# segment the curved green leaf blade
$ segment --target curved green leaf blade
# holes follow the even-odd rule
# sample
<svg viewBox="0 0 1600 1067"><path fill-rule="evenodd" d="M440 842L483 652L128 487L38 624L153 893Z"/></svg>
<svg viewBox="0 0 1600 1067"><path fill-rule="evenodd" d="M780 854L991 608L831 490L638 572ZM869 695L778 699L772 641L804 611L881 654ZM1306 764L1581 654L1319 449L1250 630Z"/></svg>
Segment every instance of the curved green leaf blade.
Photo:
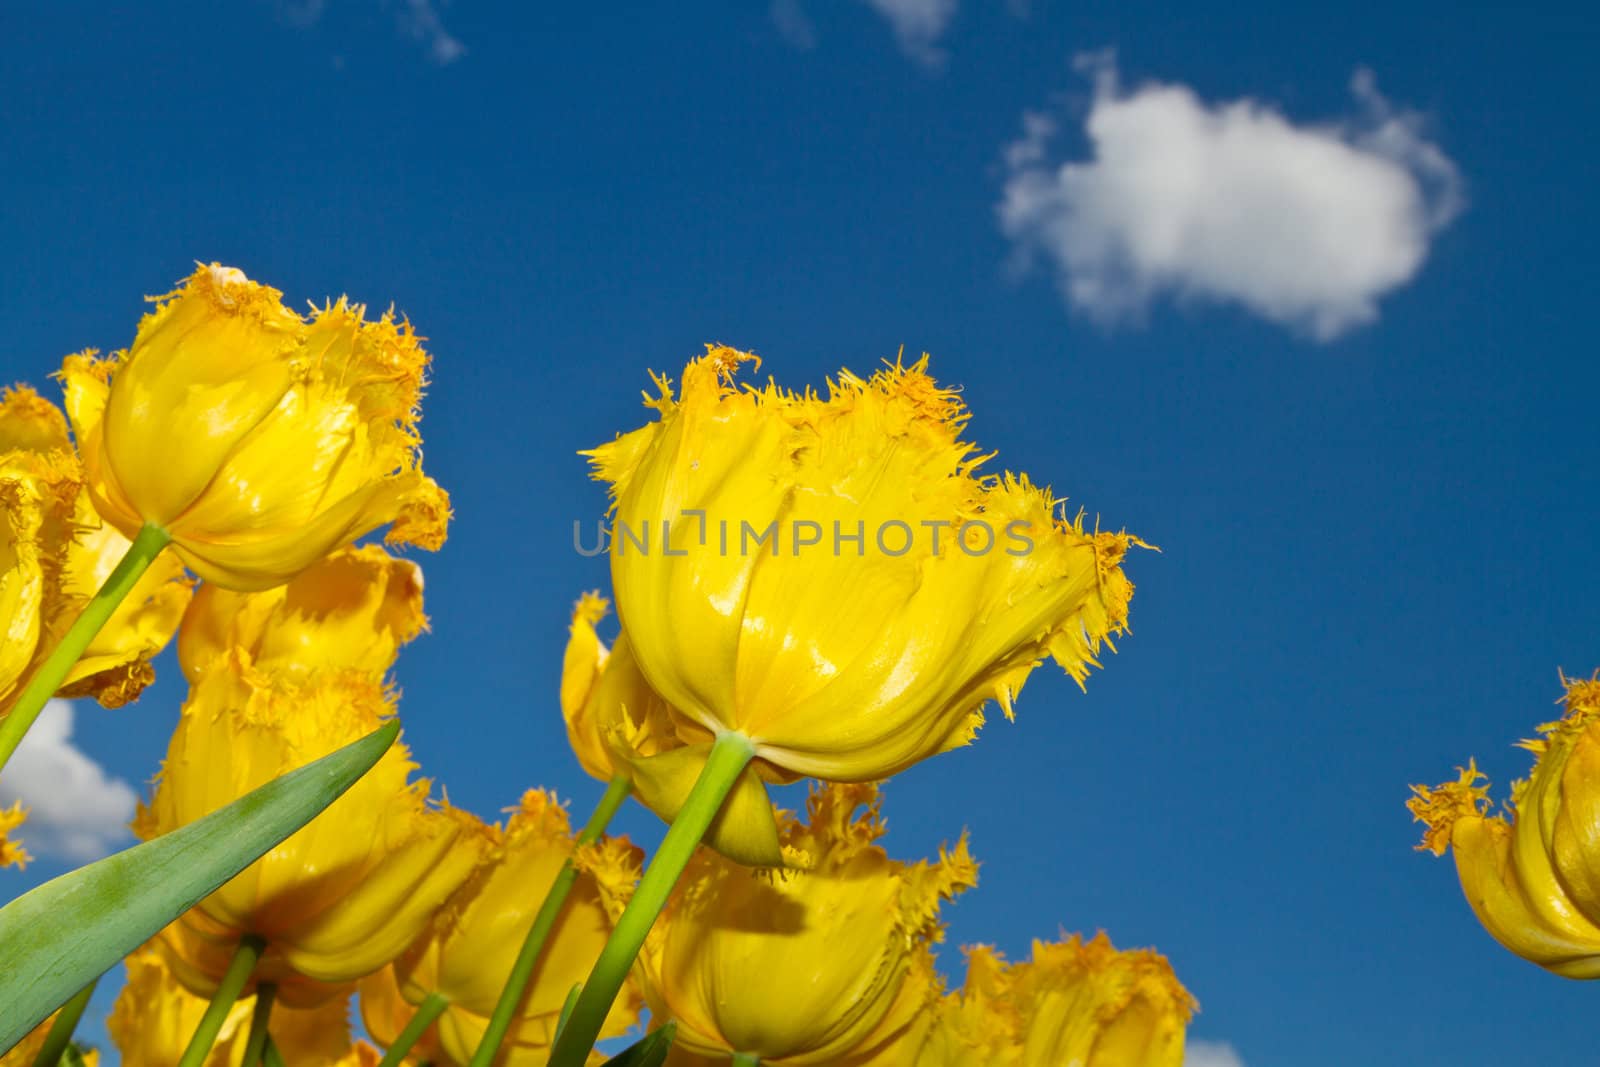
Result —
<svg viewBox="0 0 1600 1067"><path fill-rule="evenodd" d="M0 908L0 1051L8 1050L49 1014L166 925L315 817L373 766L399 735L399 721L392 721L362 739L272 781L194 823L54 879Z"/></svg>

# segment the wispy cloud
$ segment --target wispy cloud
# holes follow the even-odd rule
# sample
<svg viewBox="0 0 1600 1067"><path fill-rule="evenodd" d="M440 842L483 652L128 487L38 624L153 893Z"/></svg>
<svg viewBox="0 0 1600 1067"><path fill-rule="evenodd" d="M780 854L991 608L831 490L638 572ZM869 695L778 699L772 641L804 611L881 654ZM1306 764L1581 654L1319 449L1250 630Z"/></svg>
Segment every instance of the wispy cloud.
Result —
<svg viewBox="0 0 1600 1067"><path fill-rule="evenodd" d="M864 0L888 21L901 48L915 60L931 66L942 64L945 56L938 43L956 14L959 0Z"/></svg>
<svg viewBox="0 0 1600 1067"><path fill-rule="evenodd" d="M1184 1061L1184 1067L1245 1067L1242 1060L1230 1044L1223 1042L1201 1041L1190 1041L1187 1046Z"/></svg>
<svg viewBox="0 0 1600 1067"><path fill-rule="evenodd" d="M886 20L901 49L914 60L931 68L941 67L946 57L940 41L957 12L959 0L862 0ZM770 0L769 18L782 37L797 49L810 50L818 44L819 35L801 0Z"/></svg>
<svg viewBox="0 0 1600 1067"><path fill-rule="evenodd" d="M467 50L464 44L446 29L437 5L431 0L375 0L380 7L393 13L396 27L400 33L421 45L430 59L441 65L449 65L464 56ZM329 0L277 0L277 9L281 18L293 26L307 28L317 25L326 13Z"/></svg>
<svg viewBox="0 0 1600 1067"><path fill-rule="evenodd" d="M1380 94L1370 73L1360 70L1351 83L1358 111L1340 123L1296 124L1271 107L1249 99L1207 104L1187 86L1152 83L1128 92L1121 87L1109 54L1078 61L1094 82L1094 97L1083 126L1093 158L1061 163L1051 152L1063 122L1058 112L1025 113L1022 136L1005 149L1006 178L998 215L1024 266L1042 257L1052 264L1069 305L1107 323L1138 316L1159 295L1238 304L1263 317L1326 341L1378 317L1378 299L1412 279L1423 264L1434 236L1461 212L1464 202L1458 169L1442 150L1423 136L1420 116L1392 107Z"/></svg>
<svg viewBox="0 0 1600 1067"><path fill-rule="evenodd" d="M131 836L127 828L136 808L136 793L127 782L108 776L104 769L72 743L74 708L70 701L51 700L18 747L0 780L0 808L19 800L30 811L22 833L29 850L77 862L90 862L110 853Z"/></svg>
<svg viewBox="0 0 1600 1067"><path fill-rule="evenodd" d="M797 49L808 51L817 45L816 29L798 0L772 0L769 10L771 20L781 36Z"/></svg>

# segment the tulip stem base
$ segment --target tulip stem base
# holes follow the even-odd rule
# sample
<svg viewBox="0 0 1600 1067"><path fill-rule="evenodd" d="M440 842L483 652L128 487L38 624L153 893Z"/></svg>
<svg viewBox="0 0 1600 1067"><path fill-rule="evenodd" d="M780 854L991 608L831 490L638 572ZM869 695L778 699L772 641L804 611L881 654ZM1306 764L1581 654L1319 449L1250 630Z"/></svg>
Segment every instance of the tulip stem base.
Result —
<svg viewBox="0 0 1600 1067"><path fill-rule="evenodd" d="M40 1050L33 1061L33 1067L57 1067L88 1004L97 984L98 978L77 993L59 1010Z"/></svg>
<svg viewBox="0 0 1600 1067"><path fill-rule="evenodd" d="M147 524L139 532L122 558L56 646L32 675L7 716L0 723L0 770L4 767L50 698L60 687L91 642L154 560L170 541L170 535L159 527Z"/></svg>
<svg viewBox="0 0 1600 1067"><path fill-rule="evenodd" d="M379 1063L379 1067L399 1067L430 1025L449 1008L451 1001L437 992L429 994L417 1008L411 1019L387 1050Z"/></svg>
<svg viewBox="0 0 1600 1067"><path fill-rule="evenodd" d="M585 984L570 1018L552 1052L548 1067L582 1067L599 1034L605 1018L649 932L689 860L755 752L751 740L737 733L724 733L712 745L707 762L613 930Z"/></svg>
<svg viewBox="0 0 1600 1067"><path fill-rule="evenodd" d="M202 1067L228 1015L248 981L265 947L265 941L254 935L246 935L241 940L218 987L179 1062L177 1067Z"/></svg>
<svg viewBox="0 0 1600 1067"><path fill-rule="evenodd" d="M731 1060L731 1067L759 1067L760 1061L760 1057L754 1054L746 1053L733 1053Z"/></svg>
<svg viewBox="0 0 1600 1067"><path fill-rule="evenodd" d="M261 1063L268 1035L271 1012L275 1001L276 987L270 983L258 983L255 1003L241 1067L256 1067Z"/></svg>
<svg viewBox="0 0 1600 1067"><path fill-rule="evenodd" d="M489 1067L513 1021L549 936L577 879L578 873L570 857L564 864L548 891L512 967L483 1036L468 1067ZM575 840L575 847L592 843L601 837L612 818L630 794L632 785L631 776L619 775L612 778L603 797Z"/></svg>

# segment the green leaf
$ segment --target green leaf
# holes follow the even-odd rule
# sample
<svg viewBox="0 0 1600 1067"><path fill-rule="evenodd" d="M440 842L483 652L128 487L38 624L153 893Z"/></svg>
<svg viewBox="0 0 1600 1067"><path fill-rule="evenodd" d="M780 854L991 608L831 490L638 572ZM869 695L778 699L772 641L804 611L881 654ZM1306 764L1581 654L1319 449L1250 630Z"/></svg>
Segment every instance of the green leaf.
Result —
<svg viewBox="0 0 1600 1067"><path fill-rule="evenodd" d="M376 763L399 734L399 721L391 721L364 738L266 784L196 822L52 880L0 908L0 1050L9 1050L44 1018L162 928L315 817Z"/></svg>
<svg viewBox="0 0 1600 1067"><path fill-rule="evenodd" d="M648 1034L642 1039L606 1062L605 1067L661 1067L665 1062L674 1041L677 1023L669 1021L666 1025Z"/></svg>

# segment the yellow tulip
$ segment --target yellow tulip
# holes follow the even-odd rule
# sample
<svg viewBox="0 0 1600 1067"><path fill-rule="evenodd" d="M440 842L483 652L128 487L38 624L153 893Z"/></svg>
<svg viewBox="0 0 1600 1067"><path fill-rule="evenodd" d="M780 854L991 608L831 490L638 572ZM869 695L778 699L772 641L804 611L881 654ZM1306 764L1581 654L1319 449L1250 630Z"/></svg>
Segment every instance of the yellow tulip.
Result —
<svg viewBox="0 0 1600 1067"><path fill-rule="evenodd" d="M417 409L428 359L410 326L386 314L376 322L365 321L365 307L342 300L316 311L308 323L282 305L280 291L248 280L240 271L214 264L201 267L142 320L131 348L103 361L88 353L67 357L61 373L90 491L99 514L131 538L146 524L164 529L181 559L205 580L244 591L280 584L341 545L392 522L387 540L435 548L444 540L449 499L418 467Z"/></svg>
<svg viewBox="0 0 1600 1067"><path fill-rule="evenodd" d="M1542 738L1522 743L1539 757L1529 780L1515 784L1507 811L1514 817L1489 813L1488 786L1472 761L1456 780L1433 787L1414 786L1408 809L1428 827L1420 847L1439 855L1453 848L1458 875L1466 898L1483 926L1508 950L1567 978L1600 978L1600 835L1600 679L1568 681L1563 718L1539 727Z"/></svg>
<svg viewBox="0 0 1600 1067"><path fill-rule="evenodd" d="M43 628L34 641L33 660L46 655L125 554L130 542L95 514L87 491L74 490L70 514L60 512L70 487L65 475L78 465L62 412L29 387L19 386L0 392L0 453L31 453L36 466L57 480L51 529L57 542L46 556L48 600ZM59 694L67 697L94 696L106 707L117 707L135 698L155 676L148 662L164 648L176 629L191 595L180 560L159 557L135 585L68 674ZM20 656L29 648L25 637L7 650L11 656ZM0 459L0 471L8 465Z"/></svg>
<svg viewBox="0 0 1600 1067"><path fill-rule="evenodd" d="M64 585L68 551L73 535L76 502L81 489L80 470L72 451L38 440L37 418L20 414L36 407L28 402L32 391L12 390L0 398L0 621L0 716L9 710L31 673L49 650L71 611Z"/></svg>
<svg viewBox="0 0 1600 1067"><path fill-rule="evenodd" d="M285 680L300 682L322 669L355 669L380 681L395 662L400 647L428 628L422 600L423 581L420 569L410 561L392 557L379 546L345 547L318 561L284 585L248 594L206 584L198 592L184 618L178 644L179 663L191 684L197 682L206 668L236 648L246 651L257 668Z"/></svg>
<svg viewBox="0 0 1600 1067"><path fill-rule="evenodd" d="M479 1044L514 961L544 897L574 849L574 836L566 813L551 793L530 789L481 864L438 917L430 931L395 961L394 970L404 999L415 1006L434 993L451 1003L434 1025L438 1047L449 1064L466 1065ZM600 899L599 877L628 877L638 869L639 855L624 839L612 839L592 849L549 939L496 1061L505 1065L544 1065L560 1012L571 987L584 980L610 933L611 920ZM627 992L612 1007L601 1036L621 1034L637 1022L637 997ZM607 872L596 872L594 857L603 857Z"/></svg>
<svg viewBox="0 0 1600 1067"><path fill-rule="evenodd" d="M207 1007L207 1001L188 992L176 980L160 952L146 946L126 959L127 981L114 1004L106 1024L108 1034L119 1051L123 1067L172 1067L178 1062ZM345 1001L333 998L318 1008L302 1012L286 1006L275 1007L270 1017L268 1033L287 1063L308 1067L331 1067L350 1052L352 1045ZM240 1067L255 1006L254 996L238 1000L224 1021L205 1063L207 1067Z"/></svg>
<svg viewBox="0 0 1600 1067"><path fill-rule="evenodd" d="M392 964L360 980L357 986L357 995L362 1024L366 1032L380 1047L387 1048L393 1044L413 1018L417 1008L402 995ZM431 1024L414 1045L405 1062L432 1064L436 1067L463 1067L448 1056L438 1041L437 1024Z"/></svg>
<svg viewBox="0 0 1600 1067"><path fill-rule="evenodd" d="M900 864L875 843L883 832L875 786L832 784L811 795L808 826L785 816L781 835L786 852L808 869L765 878L704 848L696 853L638 957L635 972L654 1020L678 1023L677 1042L686 1052L701 1056L755 1055L769 1064L835 1064L868 1054L890 1042L928 1006L930 994L922 967L926 946L940 938L939 903L976 883L976 868L964 840L934 863ZM615 910L624 904L628 886L604 885ZM911 996L901 997L909 975L923 977Z"/></svg>
<svg viewBox="0 0 1600 1067"><path fill-rule="evenodd" d="M608 610L608 602L596 593L585 593L575 605L564 659L560 695L569 741L584 771L606 783L619 774L631 774L630 759L652 756L679 745L669 708L643 677L625 634L621 634L609 650L600 640L594 626Z"/></svg>
<svg viewBox="0 0 1600 1067"><path fill-rule="evenodd" d="M16 801L7 809L0 809L0 869L11 866L23 869L32 858L19 841L9 836L26 821L27 810L23 808L20 801Z"/></svg>
<svg viewBox="0 0 1600 1067"><path fill-rule="evenodd" d="M827 398L767 388L736 390L731 379L750 354L716 346L686 368L679 397L659 378L658 421L587 453L613 499L611 570L619 614L644 676L684 721L690 750L659 757L661 794L683 799L715 735L741 734L755 749L751 773L778 781L800 776L854 782L882 779L937 753L969 743L983 721L982 704L994 698L1010 717L1013 698L1033 668L1050 656L1081 684L1109 636L1124 630L1132 587L1119 565L1134 539L1056 517L1057 500L1021 476L979 476L974 470L987 458L959 437L969 416L953 390L939 388L920 363L891 365L866 380L843 371ZM636 779L643 791L652 769L646 765Z"/></svg>
<svg viewBox="0 0 1600 1067"><path fill-rule="evenodd" d="M932 1016L923 1045L907 1047L897 1062L932 1067L974 1067L981 1064L996 1067L1013 1067L1021 1061L1022 1016L1009 996L1009 968L998 954L984 945L966 949L967 969L964 987L945 996ZM885 1067L892 1061L883 1060Z"/></svg>
<svg viewBox="0 0 1600 1067"><path fill-rule="evenodd" d="M1021 1067L1058 1067L1063 1064L1080 1064L1084 1067L1179 1067L1183 1063L1186 1026L1196 1006L1164 957L1150 950L1115 950L1103 932L1087 942L1077 936L1052 944L1034 941L1031 962L1013 964L1006 978L1007 992L1020 1015Z"/></svg>
<svg viewBox="0 0 1600 1067"><path fill-rule="evenodd" d="M53 1013L8 1051L0 1056L0 1067L34 1067L35 1060L42 1048L56 1017ZM99 1052L93 1048L84 1048L80 1048L85 1067L99 1067Z"/></svg>
<svg viewBox="0 0 1600 1067"><path fill-rule="evenodd" d="M484 854L490 840L478 821L455 809L430 807L427 780L408 780L414 766L404 745L397 743L362 778L318 817L179 919L159 940L177 976L196 995L211 996L242 936L251 934L267 942L254 978L278 984L283 1002L305 1008L347 991L343 985L381 968L415 940ZM305 686L280 686L250 665L247 654L237 650L205 672L184 706L150 804L141 808L133 828L145 840L184 826L264 783L369 733L394 709L381 683L357 671L322 672Z"/></svg>

